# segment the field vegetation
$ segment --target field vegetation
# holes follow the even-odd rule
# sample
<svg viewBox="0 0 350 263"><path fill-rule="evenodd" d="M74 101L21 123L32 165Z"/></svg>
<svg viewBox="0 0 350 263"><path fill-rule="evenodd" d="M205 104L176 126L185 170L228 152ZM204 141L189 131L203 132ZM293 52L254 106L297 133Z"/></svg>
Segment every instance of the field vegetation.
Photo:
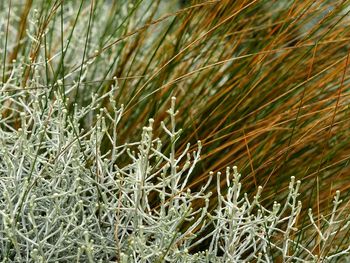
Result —
<svg viewBox="0 0 350 263"><path fill-rule="evenodd" d="M349 78L350 2L346 0L236 0L202 0L180 1L141 0L95 1L33 0L0 0L0 106L0 261L6 262L345 262L349 259L350 145Z"/></svg>

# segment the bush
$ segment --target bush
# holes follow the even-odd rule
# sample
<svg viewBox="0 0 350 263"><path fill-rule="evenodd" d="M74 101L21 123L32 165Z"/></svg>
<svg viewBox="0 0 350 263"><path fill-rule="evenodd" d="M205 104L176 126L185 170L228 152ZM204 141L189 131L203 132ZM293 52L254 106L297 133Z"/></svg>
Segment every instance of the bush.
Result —
<svg viewBox="0 0 350 263"><path fill-rule="evenodd" d="M122 262L236 262L246 259L261 262L273 262L275 257L296 261L318 260L313 251L314 241L304 244L305 240L299 241L295 224L299 217L302 203L297 200L300 183L292 177L289 187L289 194L283 205L274 202L272 210L263 207L259 200L263 187L258 187L258 192L251 203L246 194L241 196L240 175L235 167L226 171L227 195L221 194L221 174L217 173L217 189L218 203L211 212L208 208L211 192L206 193L214 173L200 191L192 193L188 187L188 180L200 157L201 145L198 141L198 151L191 154L189 144L180 156L176 156L176 142L181 131L175 128L175 97L168 112L172 125L167 128L163 122L161 127L168 136L167 142L171 142L169 155L163 152L161 140L153 135L153 119L149 119L149 126L144 127L140 141L118 145L117 126L123 110L114 108L113 115L105 109L101 109L95 125L87 132L80 129L78 124L84 110L78 111L69 119L62 100L53 101L44 113L38 110L43 91L31 91L30 98L34 103L18 102L25 109L21 114L21 129L6 131L3 120L1 132L2 155L1 160L1 248L3 261L30 262L48 262L79 261L88 262L116 260ZM347 229L349 221L344 226L337 210L341 200L337 191L332 214L324 218L326 225L322 230L315 224L313 213L309 213L311 222L322 241L322 260L327 260L349 253L350 247L340 251L329 247L333 239L339 232ZM110 155L100 153L103 137L108 137L113 146ZM190 253L196 246L206 240L210 243L206 250L195 253ZM115 127L113 134L109 134L105 121L108 117ZM129 159L128 164L120 165L119 159ZM201 208L194 208L193 202L204 204ZM3 96L2 100L12 100ZM213 231L205 231L212 226ZM154 200L159 200L155 207ZM188 222L187 228L183 222ZM111 92L108 96L113 99Z"/></svg>

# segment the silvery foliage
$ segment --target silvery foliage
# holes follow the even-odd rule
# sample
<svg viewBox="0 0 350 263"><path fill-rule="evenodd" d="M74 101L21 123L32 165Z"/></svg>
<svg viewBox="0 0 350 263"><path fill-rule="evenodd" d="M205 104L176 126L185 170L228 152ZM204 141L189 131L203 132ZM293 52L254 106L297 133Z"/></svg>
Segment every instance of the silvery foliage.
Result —
<svg viewBox="0 0 350 263"><path fill-rule="evenodd" d="M309 212L310 222L318 239L296 241L298 231L295 226L301 211L301 203L297 200L300 182L292 178L289 187L289 193L283 205L274 202L272 210L263 207L259 200L262 190L261 186L252 201L241 190L240 175L235 167L226 170L226 179L217 173L217 204L209 210L211 194L208 189L214 174L210 173L207 181L198 191L190 192L189 181L194 169L200 158L201 145L198 141L198 150L191 152L189 144L179 156L175 145L182 131L176 129L175 120L176 114L174 97L168 112L170 119L169 124L161 123L161 127L168 137L163 142L153 134L153 120L143 129L140 141L118 144L118 122L122 118L123 108L116 108L113 98L117 85L108 93L101 97L93 96L91 104L84 108L77 106L71 115L67 112L62 96L54 91L54 100L45 100L51 90L39 87L35 75L27 89L18 89L13 81L18 68L14 67L12 76L1 86L0 101L3 113L0 125L0 261L5 262L234 262L274 262L276 256L286 262L315 262L322 259L325 263L336 257L348 255L349 249L327 248L338 233L349 226L340 219L339 205L341 201L339 191L334 200L334 208L330 216L322 218L322 224ZM98 112L96 120L87 131L79 127L79 123L87 116ZM100 101L109 97L112 110L96 109ZM104 138L113 146L105 153L102 148ZM194 253L194 249L200 248L204 241L208 244L205 250ZM319 244L319 257L313 248Z"/></svg>

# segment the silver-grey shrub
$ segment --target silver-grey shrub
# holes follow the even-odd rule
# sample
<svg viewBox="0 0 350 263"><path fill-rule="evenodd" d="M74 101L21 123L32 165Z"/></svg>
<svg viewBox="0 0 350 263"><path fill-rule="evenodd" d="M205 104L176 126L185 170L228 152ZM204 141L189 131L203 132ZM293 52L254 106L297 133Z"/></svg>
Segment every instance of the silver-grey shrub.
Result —
<svg viewBox="0 0 350 263"><path fill-rule="evenodd" d="M29 89L19 89L14 93L8 91L17 87L10 79L0 89L0 102L10 113L0 120L0 258L2 262L224 262L273 262L276 256L286 262L316 262L321 257L325 262L337 257L345 258L350 249L326 249L339 230L345 230L348 226L339 207L341 201L338 191L335 198L333 213L321 219L327 224L322 230L310 210L309 231L318 235L321 240L321 256L317 257L314 249L316 240L306 238L299 242L295 225L301 210L301 203L297 200L300 182L291 179L288 198L281 204L275 203L271 210L262 206L259 200L262 190L260 186L256 196L251 200L241 192L240 175L235 167L226 171L227 185L223 188L220 184L220 172L215 176L211 173L208 181L197 191L191 192L187 183L200 157L201 145L198 141L198 151L190 152L189 144L180 156L176 156L176 143L182 131L176 128L175 97L168 112L170 120L168 125L161 123L162 130L168 135L166 142L154 137L151 118L148 126L143 128L139 141L122 144L118 143L118 124L123 112L123 106L117 108L112 98L117 85L103 97L94 97L91 104L86 107L76 107L74 112L70 114L66 111L64 102L59 94L55 94L55 100L46 101L49 90L37 87L34 79ZM209 211L211 193L207 191L212 178L217 178L217 203L213 210ZM97 119L87 131L79 127L80 120L98 111ZM108 96L114 108L110 110L96 108L100 100ZM108 152L103 153L102 144L106 137L112 146ZM208 245L203 251L193 253L205 240ZM112 123L112 129L107 129L106 120Z"/></svg>

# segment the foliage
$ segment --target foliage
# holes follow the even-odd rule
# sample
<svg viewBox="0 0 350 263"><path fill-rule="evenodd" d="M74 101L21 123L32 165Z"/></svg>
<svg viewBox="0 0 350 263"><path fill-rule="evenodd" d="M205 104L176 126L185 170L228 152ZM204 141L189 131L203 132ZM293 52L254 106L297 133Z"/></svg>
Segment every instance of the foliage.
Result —
<svg viewBox="0 0 350 263"><path fill-rule="evenodd" d="M233 186L222 176L216 184L207 171L221 172L228 166L237 165L244 177L240 179L242 191L248 195L241 200L252 200L261 190L264 194L254 212L256 218L273 213L275 201L288 205L290 177L302 181L299 191L303 207L294 206L295 211L285 211L291 219L297 231L287 232L288 220L279 226L289 238L268 239L268 247L261 246L262 256L281 256L292 255L297 258L318 256L324 258L347 250L350 236L346 233L349 196L349 147L350 133L348 117L349 89L348 67L349 59L349 1L226 0L160 1L137 0L103 1L10 0L0 2L1 106L1 170L2 198L1 217L12 227L11 235L18 236L28 226L22 222L21 227L13 224L29 213L30 200L41 200L35 209L34 217L47 215L49 207L55 207L53 193L77 193L75 197L63 196L65 206L56 211L57 225L67 221L77 211L103 218L91 225L89 235L98 235L95 255L104 250L107 259L119 248L111 249L120 241L110 233L118 221L99 206L104 204L116 210L115 202L131 202L127 193L120 199L112 195L123 192L115 185L126 184L129 188L134 183L124 176L134 173L136 163L146 166L146 159L138 160L143 151L151 151L150 165L155 169L180 158L177 164L180 168L186 167L191 170L175 182L159 181L161 171L148 180L154 190L147 189L149 197L142 196L153 212L160 208L162 197L158 195L160 185L179 184L181 193L199 193L183 203L185 207L192 207L195 221L187 222L186 215L177 228L180 233L193 232L197 237L188 241L191 247L188 255L211 248L214 254L239 253L243 258L249 255L228 247L233 237L211 244L227 226L219 224L220 210L226 210L222 197L227 195ZM178 112L176 123L182 130L181 134L172 134L173 121L165 113L173 96L177 97ZM186 153L198 151L195 143L201 140L201 163L194 157L192 164L187 164ZM80 248L83 255L90 238L81 234L73 248ZM50 229L30 233L30 240L44 240ZM8 254L24 244L13 240L9 243L3 239ZM338 196L336 189L342 190L344 201L333 209L332 196ZM78 183L82 185L84 206L73 210L80 194ZM52 245L44 248L58 251L67 247L59 238L57 248ZM162 142L159 146L141 144L159 137ZM211 215L210 224L202 229L201 220L207 220L204 210ZM101 180L106 168L113 178ZM178 170L167 168L171 178ZM139 140L139 130L148 126ZM168 187L168 198L176 193ZM147 121L153 117L152 132ZM87 207L88 200L98 208ZM333 223L337 230L327 230ZM299 243L308 250L298 250ZM36 219L42 224L47 219ZM310 218L309 207L314 211ZM85 179L74 181L77 176ZM246 238L245 231L240 238Z"/></svg>
<svg viewBox="0 0 350 263"><path fill-rule="evenodd" d="M188 147L176 158L176 142L181 131L175 128L175 97L168 111L172 124L168 129L163 122L162 127L171 143L171 150L168 155L162 151L162 141L153 136L153 118L149 122L149 126L144 127L140 141L129 144L118 145L117 126L122 114L122 109L113 109L114 117L105 109L101 109L95 126L85 132L77 126L84 110L72 115L73 119L66 121L68 111L62 110L63 100L56 100L43 115L38 109L42 91L30 93L33 103L20 102L18 106L23 108L21 115L21 129L6 131L6 122L2 121L1 137L2 151L1 163L0 246L2 262L60 262L64 261L103 262L114 260L124 262L239 262L243 260L254 260L258 262L273 262L275 257L296 261L318 260L318 256L313 253L314 240L305 244L307 238L299 242L295 225L301 210L301 202L297 201L300 182L292 178L289 187L289 194L283 205L275 203L271 211L260 204L261 186L252 203L246 195L241 195L240 175L234 166L232 176L228 167L226 173L226 195L221 193L221 174L217 173L217 188L218 204L212 212L208 211L211 193L207 191L211 179L197 192L186 190L189 178L200 157L201 145L198 141L198 151L191 154ZM328 247L336 234L347 230L350 220L343 224L338 207L341 202L338 191L334 201L334 208L330 216L324 218L327 225L320 228L315 222L313 213L309 213L311 222L322 241L321 259L326 261L349 253L350 247L341 251ZM113 145L110 159L100 151L104 136L108 137ZM209 248L192 254L192 249L205 240L209 240ZM113 134L109 134L105 124L105 119L110 119L115 127ZM126 154L130 159L128 164L120 166L119 159ZM201 208L194 208L194 202L203 204ZM156 206L152 205L155 199L160 201ZM215 227L213 231L205 231L211 226ZM183 227L183 222L189 222L188 227ZM178 165L186 158L184 165ZM2 100L10 99L3 95ZM112 93L108 96L113 100Z"/></svg>

